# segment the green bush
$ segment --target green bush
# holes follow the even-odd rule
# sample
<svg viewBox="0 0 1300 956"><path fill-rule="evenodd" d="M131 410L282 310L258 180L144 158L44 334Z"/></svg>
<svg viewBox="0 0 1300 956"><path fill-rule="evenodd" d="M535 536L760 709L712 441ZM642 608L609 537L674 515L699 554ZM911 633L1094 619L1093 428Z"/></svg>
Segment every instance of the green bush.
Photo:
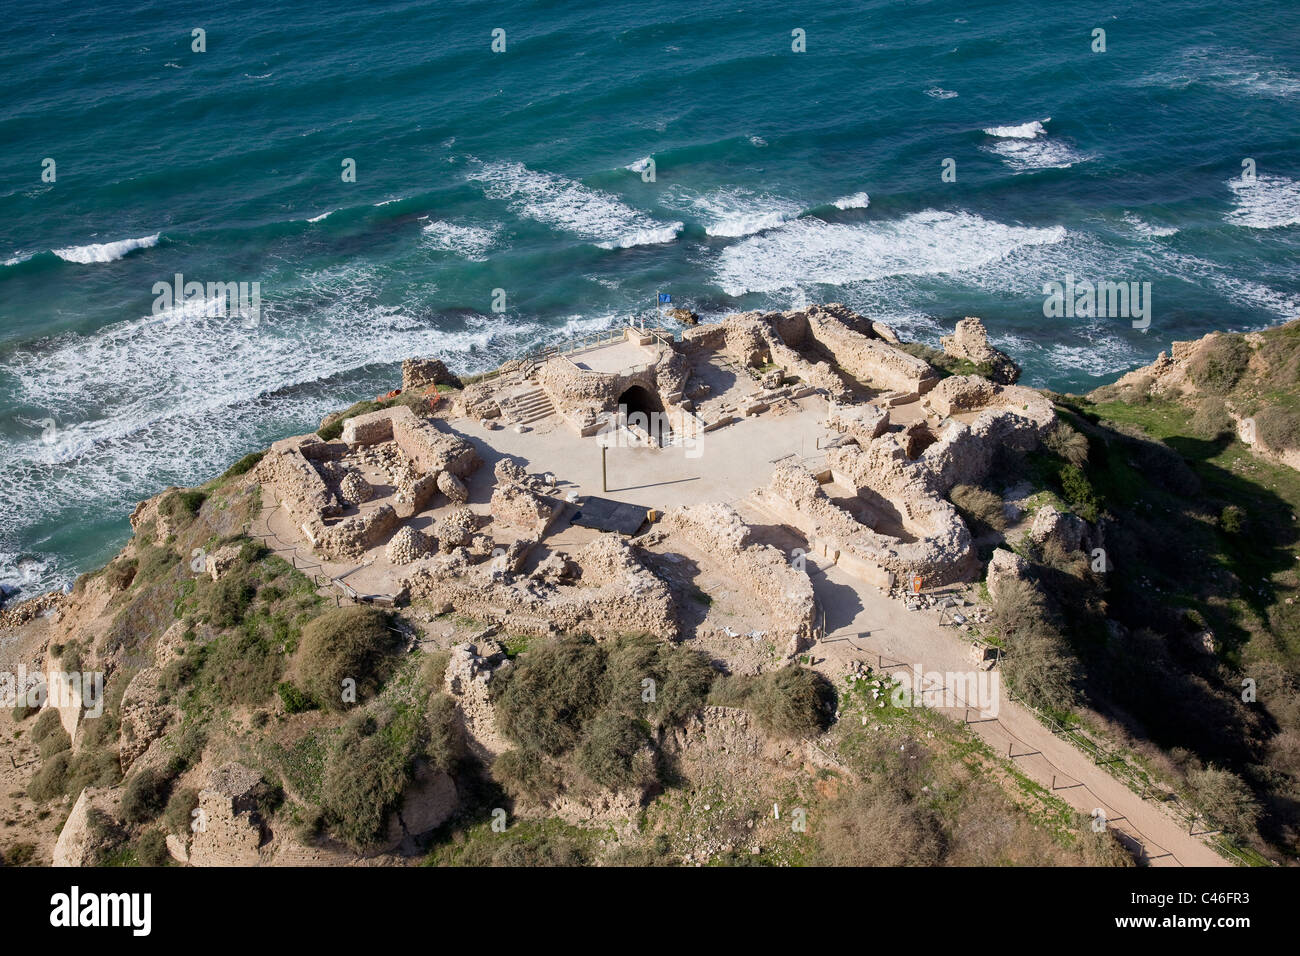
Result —
<svg viewBox="0 0 1300 956"><path fill-rule="evenodd" d="M555 756L569 750L579 742L583 724L600 709L605 663L603 651L590 638L566 638L552 644L536 647L521 657L510 670L492 682L498 725L507 736L527 749Z"/></svg>
<svg viewBox="0 0 1300 956"><path fill-rule="evenodd" d="M71 757L69 752L65 751L53 755L50 759L44 761L29 782L27 792L30 799L37 803L43 803L63 796L66 791L66 779Z"/></svg>
<svg viewBox="0 0 1300 956"><path fill-rule="evenodd" d="M195 788L187 787L173 790L168 800L162 816L162 823L168 832L182 835L191 832L193 824L193 813L198 805L198 793Z"/></svg>
<svg viewBox="0 0 1300 956"><path fill-rule="evenodd" d="M835 705L835 692L829 681L819 673L795 664L790 664L778 670L770 671L756 677L735 675L716 682L709 700L719 706L741 707L751 712L759 726L770 735L783 738L811 737L823 732L829 725Z"/></svg>
<svg viewBox="0 0 1300 956"><path fill-rule="evenodd" d="M277 691L286 712L290 714L295 714L314 709L317 705L313 698L300 690L292 684L287 682L282 682L277 686Z"/></svg>
<svg viewBox="0 0 1300 956"><path fill-rule="evenodd" d="M716 674L707 658L695 650L664 643L646 634L623 638L608 648L603 697L611 707L631 716L644 717L655 724L678 723L698 710L704 703ZM644 682L648 679L653 681L653 700L646 700L651 687Z"/></svg>
<svg viewBox="0 0 1300 956"><path fill-rule="evenodd" d="M150 828L140 835L135 842L135 851L137 860L141 865L151 867L159 867L169 864L170 858L166 845L166 836L163 831L156 828Z"/></svg>
<svg viewBox="0 0 1300 956"><path fill-rule="evenodd" d="M120 591L129 587L136 576L138 565L137 559L132 558L118 558L108 564L104 571L104 579L111 589Z"/></svg>
<svg viewBox="0 0 1300 956"><path fill-rule="evenodd" d="M644 787L654 781L654 758L648 747L648 737L641 722L622 714L605 712L598 715L586 726L583 740L577 751L576 759L579 770L595 783L614 790Z"/></svg>
<svg viewBox="0 0 1300 956"><path fill-rule="evenodd" d="M1225 395L1232 391L1245 372L1251 355L1251 348L1244 338L1237 335L1228 334L1217 336L1198 351L1187 366L1188 377L1201 388L1214 394Z"/></svg>
<svg viewBox="0 0 1300 956"><path fill-rule="evenodd" d="M244 456L219 476L219 483L242 475L253 469L262 459L265 455L266 451L258 451Z"/></svg>
<svg viewBox="0 0 1300 956"><path fill-rule="evenodd" d="M560 791L561 777L555 765L548 758L518 750L507 750L496 758L491 767L491 775L511 797L529 799L542 804L554 797Z"/></svg>
<svg viewBox="0 0 1300 956"><path fill-rule="evenodd" d="M1300 417L1293 411L1277 406L1266 406L1258 411L1254 416L1257 438L1270 448L1277 450L1291 449L1300 446Z"/></svg>
<svg viewBox="0 0 1300 956"><path fill-rule="evenodd" d="M1239 534L1242 530L1244 523L1244 513L1241 508L1235 505L1228 505L1222 509L1219 522L1220 528L1227 534Z"/></svg>
<svg viewBox="0 0 1300 956"><path fill-rule="evenodd" d="M455 702L448 694L436 692L430 695L426 707L426 718L428 729L428 741L425 752L431 763L443 771L452 772L457 768L466 755L466 744Z"/></svg>
<svg viewBox="0 0 1300 956"><path fill-rule="evenodd" d="M256 594L253 584L243 575L237 572L231 572L207 588L203 596L202 607L207 621L217 627L225 628L233 627L241 622Z"/></svg>
<svg viewBox="0 0 1300 956"><path fill-rule="evenodd" d="M1012 578L1002 582L992 605L991 626L1004 640L1007 654L1002 666L1003 674L1010 687L1032 704L1042 709L1062 711L1070 708L1075 701L1074 685L1079 666L1062 635L1051 621L1045 599L1034 584L1028 581Z"/></svg>
<svg viewBox="0 0 1300 956"><path fill-rule="evenodd" d="M330 832L358 851L372 848L385 836L389 813L396 808L413 771L414 762L426 743L421 734L422 721L410 711L400 712L390 707L372 705L348 719L328 756L322 780L322 806Z"/></svg>
<svg viewBox="0 0 1300 956"><path fill-rule="evenodd" d="M0 857L0 866L29 866L35 858L36 848L34 844L24 842L11 845Z"/></svg>
<svg viewBox="0 0 1300 956"><path fill-rule="evenodd" d="M151 767L139 771L127 781L123 789L121 808L124 819L128 822L137 824L156 818L166 807L172 790L173 778Z"/></svg>
<svg viewBox="0 0 1300 956"><path fill-rule="evenodd" d="M1194 769L1187 774L1193 803L1227 834L1238 839L1246 838L1255 832L1261 813L1259 805L1251 790L1241 778L1227 770L1212 766L1202 769Z"/></svg>
<svg viewBox="0 0 1300 956"><path fill-rule="evenodd" d="M1094 489L1081 469L1073 464L1065 464L1058 473L1064 495L1075 514L1094 524L1100 516L1101 503Z"/></svg>
<svg viewBox="0 0 1300 956"><path fill-rule="evenodd" d="M997 495L987 490L975 486L962 484L953 487L948 496L961 515L976 533L986 533L990 530L999 532L1006 531L1007 524L1002 499Z"/></svg>
<svg viewBox="0 0 1300 956"><path fill-rule="evenodd" d="M207 496L205 492L194 490L179 490L168 493L159 504L159 511L166 516L175 519L188 520L197 516Z"/></svg>
<svg viewBox="0 0 1300 956"><path fill-rule="evenodd" d="M1234 425L1223 398L1216 396L1208 396L1198 401L1189 424L1192 435L1207 440L1217 439L1220 435L1234 433Z"/></svg>
<svg viewBox="0 0 1300 956"><path fill-rule="evenodd" d="M1062 420L1058 420L1056 427L1046 436L1045 443L1048 449L1070 464L1081 467L1088 462L1089 446L1087 437Z"/></svg>
<svg viewBox="0 0 1300 956"><path fill-rule="evenodd" d="M341 711L347 706L342 698L343 680L355 680L358 702L373 695L381 685L388 665L398 646L398 637L388 626L388 616L375 608L357 605L329 610L306 625L303 630L294 666L298 684L322 706Z"/></svg>
<svg viewBox="0 0 1300 956"><path fill-rule="evenodd" d="M56 708L47 707L42 712L33 726L30 736L31 741L38 745L42 761L47 760L53 755L71 749L71 740L62 725L59 712Z"/></svg>

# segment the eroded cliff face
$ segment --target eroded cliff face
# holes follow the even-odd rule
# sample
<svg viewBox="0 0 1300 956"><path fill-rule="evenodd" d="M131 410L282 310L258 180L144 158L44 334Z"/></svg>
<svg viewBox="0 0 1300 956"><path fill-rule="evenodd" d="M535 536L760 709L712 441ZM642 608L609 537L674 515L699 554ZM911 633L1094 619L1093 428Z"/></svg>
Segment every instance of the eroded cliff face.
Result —
<svg viewBox="0 0 1300 956"><path fill-rule="evenodd" d="M1088 396L1097 402L1162 400L1176 403L1194 415L1190 427L1203 439L1226 431L1234 435L1262 457L1300 470L1300 349L1300 319L1270 329L1245 334L1212 332L1197 340L1173 341L1169 352L1161 351L1152 363L1125 374L1113 384L1096 389Z"/></svg>

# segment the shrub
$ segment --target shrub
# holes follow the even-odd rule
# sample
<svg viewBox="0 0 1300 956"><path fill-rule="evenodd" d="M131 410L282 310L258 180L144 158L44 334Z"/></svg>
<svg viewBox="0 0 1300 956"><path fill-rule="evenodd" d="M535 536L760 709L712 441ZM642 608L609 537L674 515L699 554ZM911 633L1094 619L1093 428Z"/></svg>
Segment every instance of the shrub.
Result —
<svg viewBox="0 0 1300 956"><path fill-rule="evenodd" d="M555 756L569 750L580 740L582 725L600 709L605 663L603 651L590 638L567 638L533 649L519 659L511 669L492 683L499 726L506 735L527 749Z"/></svg>
<svg viewBox="0 0 1300 956"><path fill-rule="evenodd" d="M630 716L645 717L656 724L677 723L697 711L703 705L716 674L707 658L699 652L665 643L647 635L622 638L608 650L604 694L610 706ZM654 700L644 700L649 685L644 684L645 679L653 680Z"/></svg>
<svg viewBox="0 0 1300 956"><path fill-rule="evenodd" d="M1220 395L1226 395L1234 388L1245 372L1251 355L1251 348L1242 336L1230 335L1217 335L1193 356L1187 367L1188 377L1204 390Z"/></svg>
<svg viewBox="0 0 1300 956"><path fill-rule="evenodd" d="M548 759L518 750L509 750L498 756L491 766L491 775L511 797L518 798L527 798L543 804L558 793L561 781L558 771Z"/></svg>
<svg viewBox="0 0 1300 956"><path fill-rule="evenodd" d="M70 794L76 794L86 787L103 787L116 785L121 778L120 756L114 751L106 749L91 749L83 740L78 753L69 761L64 790Z"/></svg>
<svg viewBox="0 0 1300 956"><path fill-rule="evenodd" d="M356 850L365 850L377 844L386 834L389 813L396 807L411 776L414 761L425 744L419 732L420 721L409 711L402 713L391 707L374 705L348 719L328 757L322 779L322 807L331 832Z"/></svg>
<svg viewBox="0 0 1300 956"><path fill-rule="evenodd" d="M1045 443L1049 450L1076 467L1081 467L1088 462L1089 446L1087 437L1065 422L1058 420L1056 427L1046 436Z"/></svg>
<svg viewBox="0 0 1300 956"><path fill-rule="evenodd" d="M825 677L815 671L794 664L761 675L749 686L744 705L753 715L761 728L773 736L787 738L812 737L824 731L829 725L829 719L834 707L834 690Z"/></svg>
<svg viewBox="0 0 1300 956"><path fill-rule="evenodd" d="M1242 779L1229 771L1212 766L1202 769L1194 769L1188 773L1188 782L1194 804L1229 835L1239 839L1246 837L1254 832L1260 816L1260 808L1253 794Z"/></svg>
<svg viewBox="0 0 1300 956"><path fill-rule="evenodd" d="M1064 495L1077 515L1092 523L1096 522L1100 514L1101 504L1091 484L1081 469L1077 465L1067 464L1060 469L1059 477Z"/></svg>
<svg viewBox="0 0 1300 956"><path fill-rule="evenodd" d="M143 866L156 867L167 865L170 859L166 844L166 836L163 831L156 828L150 828L140 835L135 842L135 849L138 862Z"/></svg>
<svg viewBox="0 0 1300 956"><path fill-rule="evenodd" d="M203 609L207 620L215 626L223 628L233 627L242 621L256 593L255 589L251 582L241 574L235 572L228 574L207 588L203 598Z"/></svg>
<svg viewBox="0 0 1300 956"><path fill-rule="evenodd" d="M205 492L194 490L179 490L171 492L164 497L159 506L159 511L167 517L184 520L191 519L197 516L207 496Z"/></svg>
<svg viewBox="0 0 1300 956"><path fill-rule="evenodd" d="M432 693L429 698L426 707L426 718L428 730L428 741L425 752L431 763L440 769L449 772L454 771L466 755L466 745L459 718L455 701L446 693Z"/></svg>
<svg viewBox="0 0 1300 956"><path fill-rule="evenodd" d="M645 787L654 780L654 758L648 747L648 737L640 722L624 714L605 712L596 716L586 727L584 740L578 749L576 757L578 768L593 782L613 790Z"/></svg>
<svg viewBox="0 0 1300 956"><path fill-rule="evenodd" d="M371 695L380 687L386 666L398 646L397 635L388 628L388 616L377 609L363 605L328 610L304 627L295 663L298 684L321 705L336 710L345 709L341 691L345 679L355 680L358 700Z"/></svg>
<svg viewBox="0 0 1300 956"><path fill-rule="evenodd" d="M1239 534L1243 528L1244 520L1244 513L1241 508L1235 505L1228 505L1223 508L1220 516L1219 523L1221 530L1228 534Z"/></svg>
<svg viewBox="0 0 1300 956"><path fill-rule="evenodd" d="M147 767L137 773L128 780L123 790L121 809L124 819L131 823L141 823L156 818L166 807L172 788L173 778L151 767Z"/></svg>
<svg viewBox="0 0 1300 956"><path fill-rule="evenodd" d="M1232 433L1235 429L1223 398L1216 396L1206 396L1197 403L1190 423L1190 429L1195 437L1212 440L1226 433Z"/></svg>
<svg viewBox="0 0 1300 956"><path fill-rule="evenodd" d="M67 773L70 762L70 754L65 751L53 755L50 759L46 760L29 781L27 792L29 797L35 802L42 803L65 795Z"/></svg>
<svg viewBox="0 0 1300 956"><path fill-rule="evenodd" d="M42 761L47 760L53 755L71 749L71 740L62 725L59 711L53 707L47 707L42 712L33 726L30 736L31 741L38 745Z"/></svg>
<svg viewBox="0 0 1300 956"><path fill-rule="evenodd" d="M1290 410L1277 406L1266 406L1258 411L1254 417L1257 437L1268 447L1277 450L1294 448L1300 445L1300 417Z"/></svg>
<svg viewBox="0 0 1300 956"><path fill-rule="evenodd" d="M943 853L943 831L939 820L932 811L917 804L903 788L875 777L857 786L832 805L823 824L817 828L818 844L816 862L821 865L840 866L925 866L940 863Z"/></svg>
<svg viewBox="0 0 1300 956"><path fill-rule="evenodd" d="M129 587L136 576L138 563L135 558L119 558L109 563L104 571L104 579L111 589L120 591Z"/></svg>
<svg viewBox="0 0 1300 956"><path fill-rule="evenodd" d="M1008 684L1033 705L1043 709L1066 710L1073 704L1077 664L1064 638L1051 622L1044 598L1031 582L1013 578L1002 582L992 606L991 625L1004 638L1007 652L1002 668Z"/></svg>
<svg viewBox="0 0 1300 956"><path fill-rule="evenodd" d="M191 832L193 821L193 813L198 805L198 791L190 786L173 790L168 800L162 816L162 822L167 831L176 834L185 834Z"/></svg>
<svg viewBox="0 0 1300 956"><path fill-rule="evenodd" d="M253 469L262 459L265 455L266 451L258 451L244 456L219 476L218 481L223 482L242 475Z"/></svg>
<svg viewBox="0 0 1300 956"><path fill-rule="evenodd" d="M313 698L300 690L292 684L287 682L281 682L277 687L277 691L286 712L290 714L295 714L314 709L317 705Z"/></svg>
<svg viewBox="0 0 1300 956"><path fill-rule="evenodd" d="M994 493L972 485L957 485L950 491L950 499L964 519L978 532L995 531L1005 531L1007 523L1003 507L1003 500Z"/></svg>
<svg viewBox="0 0 1300 956"><path fill-rule="evenodd" d="M11 845L0 857L0 865L7 866L29 866L35 858L36 848L34 844L22 842Z"/></svg>
<svg viewBox="0 0 1300 956"><path fill-rule="evenodd" d="M197 682L218 702L229 705L254 705L266 700L276 689L283 662L277 648L254 629L243 629L221 635L204 647L203 661Z"/></svg>

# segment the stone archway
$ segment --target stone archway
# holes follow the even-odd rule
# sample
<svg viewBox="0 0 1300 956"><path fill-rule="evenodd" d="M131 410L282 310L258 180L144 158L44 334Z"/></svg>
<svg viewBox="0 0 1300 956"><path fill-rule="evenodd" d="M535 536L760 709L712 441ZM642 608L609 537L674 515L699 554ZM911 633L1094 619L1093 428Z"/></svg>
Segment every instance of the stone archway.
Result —
<svg viewBox="0 0 1300 956"><path fill-rule="evenodd" d="M624 390L617 399L620 419L626 427L636 426L647 434L655 444L662 446L666 437L672 432L664 411L664 406L658 395L651 389L639 384L633 384Z"/></svg>

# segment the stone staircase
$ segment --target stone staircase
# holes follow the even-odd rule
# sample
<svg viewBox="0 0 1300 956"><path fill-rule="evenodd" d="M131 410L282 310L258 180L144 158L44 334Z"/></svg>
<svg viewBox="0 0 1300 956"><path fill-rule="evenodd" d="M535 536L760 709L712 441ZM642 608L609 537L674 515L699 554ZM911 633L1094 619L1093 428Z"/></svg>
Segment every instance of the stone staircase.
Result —
<svg viewBox="0 0 1300 956"><path fill-rule="evenodd" d="M534 386L511 397L502 405L516 424L530 424L555 414L555 408L551 400L542 388Z"/></svg>

